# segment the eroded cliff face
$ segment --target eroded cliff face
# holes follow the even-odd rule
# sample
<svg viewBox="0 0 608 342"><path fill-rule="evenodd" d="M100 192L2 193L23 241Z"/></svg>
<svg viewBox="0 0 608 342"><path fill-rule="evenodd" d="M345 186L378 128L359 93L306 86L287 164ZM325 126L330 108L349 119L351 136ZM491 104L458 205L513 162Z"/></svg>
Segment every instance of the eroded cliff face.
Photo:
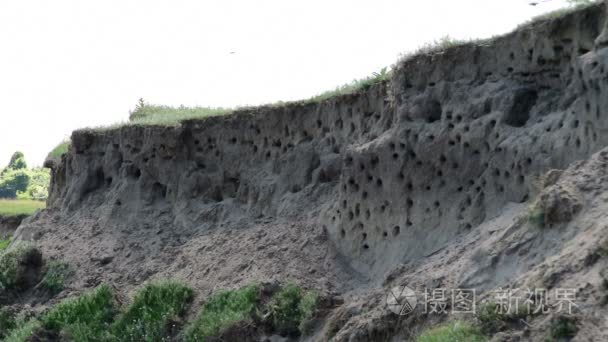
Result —
<svg viewBox="0 0 608 342"><path fill-rule="evenodd" d="M179 127L126 127L104 131L75 131L71 151L54 170L50 206L69 212L88 210L103 219L139 226L150 215L160 215L173 230L212 229L220 224L260 217L300 217L318 211L318 223L325 226L337 248L365 273L379 275L400 263L426 256L490 217L497 215L507 202L526 202L535 195L536 176L552 168L560 169L608 144L608 136L601 132L607 128L606 50L595 50L594 42L601 32L606 18L599 6L556 20L538 23L486 44L468 45L413 59L398 66L392 82L375 86L368 91L315 104L262 108L227 116L187 122Z"/></svg>
<svg viewBox="0 0 608 342"><path fill-rule="evenodd" d="M93 283L102 279L133 284L158 275L183 277L208 290L223 284L236 284L271 276L299 279L330 290L344 291L365 284L380 285L405 272L402 265L420 265L446 247L461 243L494 224L497 217L515 218L514 208L526 208L540 192L539 177L552 169L563 169L577 160L586 159L608 144L608 50L602 40L607 15L601 4L559 18L538 22L486 43L464 45L406 60L396 66L391 81L373 86L366 91L313 104L297 104L240 111L232 115L185 122L177 127L124 127L99 131L85 130L74 132L70 151L53 168L49 209L19 228L18 238L39 241L49 253L68 255L84 266L110 254L114 260L113 271L96 272ZM493 274L485 264L455 276L454 285L465 284L491 288L526 271L512 259L504 270ZM428 266L408 270L423 283L422 270L432 272ZM525 267L532 267L548 255L542 254L528 260Z"/></svg>

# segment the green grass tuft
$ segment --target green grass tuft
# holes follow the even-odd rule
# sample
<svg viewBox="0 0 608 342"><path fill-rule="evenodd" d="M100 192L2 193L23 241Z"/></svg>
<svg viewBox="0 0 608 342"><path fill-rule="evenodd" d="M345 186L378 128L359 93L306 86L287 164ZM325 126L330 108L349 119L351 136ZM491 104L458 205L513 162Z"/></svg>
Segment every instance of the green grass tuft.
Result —
<svg viewBox="0 0 608 342"><path fill-rule="evenodd" d="M15 329L9 332L8 336L2 341L7 342L25 342L30 341L32 336L37 330L41 328L41 322L35 319L32 319L22 324Z"/></svg>
<svg viewBox="0 0 608 342"><path fill-rule="evenodd" d="M47 270L40 284L54 294L61 292L64 289L67 279L71 276L73 272L69 264L62 261L58 261L54 260L49 262L47 266Z"/></svg>
<svg viewBox="0 0 608 342"><path fill-rule="evenodd" d="M555 341L568 340L574 337L577 333L579 329L578 329L575 318L570 317L560 316L552 320L549 330L549 337L545 340L550 341Z"/></svg>
<svg viewBox="0 0 608 342"><path fill-rule="evenodd" d="M58 159L64 154L68 152L71 143L69 139L63 141L50 151L48 155L47 154L47 159Z"/></svg>
<svg viewBox="0 0 608 342"><path fill-rule="evenodd" d="M0 216L8 217L13 216L27 216L31 215L40 209L44 209L46 207L46 203L44 201L30 200L18 200L0 199Z"/></svg>
<svg viewBox="0 0 608 342"><path fill-rule="evenodd" d="M270 316L274 327L280 334L295 335L306 332L307 324L311 321L314 316L318 300L318 294L311 292L304 292L301 288L294 284L288 284L275 294L269 304L269 308Z"/></svg>
<svg viewBox="0 0 608 342"><path fill-rule="evenodd" d="M165 282L151 283L147 285L137 293L131 305L118 318L112 327L112 332L117 340L134 341L158 341L169 340L171 336L171 324L179 319L184 313L193 295L193 290L179 283L178 282Z"/></svg>
<svg viewBox="0 0 608 342"><path fill-rule="evenodd" d="M0 310L0 338L1 338L5 337L6 333L12 330L16 327L16 323L15 318L12 312L6 307L1 307Z"/></svg>
<svg viewBox="0 0 608 342"><path fill-rule="evenodd" d="M110 324L115 314L115 310L112 291L108 285L101 285L94 290L75 298L70 298L63 301L53 308L41 318L42 326L46 329L69 336L71 340L78 341L99 341L108 332Z"/></svg>
<svg viewBox="0 0 608 342"><path fill-rule="evenodd" d="M249 319L256 306L259 290L257 285L250 285L237 290L227 291L223 291L213 296L205 303L196 319L187 330L186 335L187 341L192 341L201 342L212 336L219 334L224 329L238 322Z"/></svg>
<svg viewBox="0 0 608 342"><path fill-rule="evenodd" d="M0 252L7 249L6 248L10 245L11 240L11 236L9 236L5 239L0 239Z"/></svg>
<svg viewBox="0 0 608 342"><path fill-rule="evenodd" d="M25 281L26 269L31 263L38 264L42 264L42 256L38 249L32 245L27 243L19 243L4 251L0 255L0 289L19 289Z"/></svg>
<svg viewBox="0 0 608 342"><path fill-rule="evenodd" d="M534 203L528 208L528 221L534 225L541 228L545 226L545 213L541 206L539 201L538 201Z"/></svg>
<svg viewBox="0 0 608 342"><path fill-rule="evenodd" d="M324 92L314 96L303 102L308 103L317 103L335 97L354 93L367 90L374 85L379 84L389 79L391 74L385 67L378 72L375 72L370 76L360 79L356 79L351 82L338 87L336 89Z"/></svg>
<svg viewBox="0 0 608 342"><path fill-rule="evenodd" d="M465 322L456 321L436 327L432 328L422 333L416 340L416 342L481 342L487 340L485 336L476 328Z"/></svg>

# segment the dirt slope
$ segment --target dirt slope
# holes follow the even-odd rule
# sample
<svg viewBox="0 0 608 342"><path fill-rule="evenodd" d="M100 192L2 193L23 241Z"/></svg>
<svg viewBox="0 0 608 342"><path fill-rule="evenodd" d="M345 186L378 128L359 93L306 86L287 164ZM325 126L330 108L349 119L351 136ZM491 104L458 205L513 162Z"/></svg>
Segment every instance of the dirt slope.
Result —
<svg viewBox="0 0 608 342"><path fill-rule="evenodd" d="M488 43L464 45L410 59L396 66L392 80L356 94L338 97L316 104L300 104L244 110L233 115L186 122L177 127L128 127L99 131L74 131L70 151L57 162L49 162L53 169L49 208L21 225L16 234L18 240L33 240L49 257L59 257L77 266L76 280L67 293L108 282L127 293L148 279L173 277L191 284L203 295L220 288L231 288L262 280L293 281L345 299L310 339L316 340L359 341L412 338L421 328L446 317L427 317L419 313L404 317L394 315L383 305L387 287L404 283L416 288L459 287L476 288L479 296L501 286L575 287L580 290L581 341L608 339L605 307L599 306L606 260L598 251L606 245L605 196L606 150L591 156L608 145L608 50L604 41L606 13L603 5L595 5L559 18L541 21ZM529 327L517 328L524 339L543 340L550 314L532 319ZM542 228L528 222L530 205L538 205L546 225Z"/></svg>

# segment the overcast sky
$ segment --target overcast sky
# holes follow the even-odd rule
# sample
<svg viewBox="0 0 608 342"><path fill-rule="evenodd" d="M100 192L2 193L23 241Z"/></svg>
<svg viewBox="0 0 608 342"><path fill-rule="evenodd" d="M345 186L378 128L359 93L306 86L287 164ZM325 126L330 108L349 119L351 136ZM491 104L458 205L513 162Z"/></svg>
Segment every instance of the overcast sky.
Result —
<svg viewBox="0 0 608 342"><path fill-rule="evenodd" d="M554 0L531 7L528 0L341 0L273 1L189 0L0 0L0 165L5 165L15 150L22 150L30 164L41 165L50 149L77 128L106 125L126 120L129 112L141 96L150 103L171 105L238 106L306 98L357 78L361 78L395 62L400 54L447 35L457 39L481 38L506 32L535 15L565 6L565 0Z"/></svg>

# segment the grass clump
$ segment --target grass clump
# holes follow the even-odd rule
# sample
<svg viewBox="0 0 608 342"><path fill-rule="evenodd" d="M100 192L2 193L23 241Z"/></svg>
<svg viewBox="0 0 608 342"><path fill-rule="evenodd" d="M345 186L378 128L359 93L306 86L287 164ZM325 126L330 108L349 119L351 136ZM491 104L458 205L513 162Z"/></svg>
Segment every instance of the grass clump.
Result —
<svg viewBox="0 0 608 342"><path fill-rule="evenodd" d="M541 206L540 202L538 201L537 201L531 205L528 209L528 221L534 225L541 228L545 226L545 213Z"/></svg>
<svg viewBox="0 0 608 342"><path fill-rule="evenodd" d="M479 342L486 341L486 338L479 330L468 323L459 321L453 322L429 329L422 333L416 340L416 342Z"/></svg>
<svg viewBox="0 0 608 342"><path fill-rule="evenodd" d="M3 341L6 342L23 342L30 341L32 336L37 331L41 328L41 324L39 320L35 319L32 319L20 325L14 329L8 332L8 333Z"/></svg>
<svg viewBox="0 0 608 342"><path fill-rule="evenodd" d="M9 236L5 239L0 239L0 252L6 249L10 244L11 240L11 236Z"/></svg>
<svg viewBox="0 0 608 342"><path fill-rule="evenodd" d="M193 296L193 290L179 283L178 282L165 282L151 283L147 285L137 293L131 305L118 318L112 327L112 333L118 340L135 341L157 341L168 340L171 336L171 325L179 319L184 313Z"/></svg>
<svg viewBox="0 0 608 342"><path fill-rule="evenodd" d="M68 138L59 144L49 152L46 159L58 159L64 154L68 152L71 142Z"/></svg>
<svg viewBox="0 0 608 342"><path fill-rule="evenodd" d="M113 293L109 286L105 285L101 285L94 290L75 298L67 299L57 305L42 317L40 321L45 329L55 332L64 336L69 336L69 340L80 341L98 341L103 339L107 332L115 312Z"/></svg>
<svg viewBox="0 0 608 342"><path fill-rule="evenodd" d="M64 288L67 280L72 274L73 270L71 269L70 265L65 262L61 261L54 260L49 262L47 266L47 270L41 282L41 286L42 286L54 294L61 292Z"/></svg>
<svg viewBox="0 0 608 342"><path fill-rule="evenodd" d="M204 341L208 338L218 334L223 330L234 324L251 318L253 312L256 307L259 289L257 285L250 285L237 290L223 291L211 297L203 306L195 321L191 324L186 333L186 337L187 341Z"/></svg>
<svg viewBox="0 0 608 342"><path fill-rule="evenodd" d="M0 307L0 338L1 338L5 337L6 333L14 329L16 326L15 318L12 312L6 307L2 307L1 309Z"/></svg>
<svg viewBox="0 0 608 342"><path fill-rule="evenodd" d="M27 268L30 266L38 266L42 265L42 255L37 248L30 244L24 243L20 243L2 252L0 256L0 289L20 289L28 281L27 276Z"/></svg>
<svg viewBox="0 0 608 342"><path fill-rule="evenodd" d="M38 210L46 208L46 204L44 201L32 200L20 200L4 199L0 199L0 216L10 217L13 216L28 216L34 213Z"/></svg>
<svg viewBox="0 0 608 342"><path fill-rule="evenodd" d="M517 310L507 312L504 308L501 312L499 304L492 302L487 302L481 305L480 305L476 313L476 317L482 332L489 334L495 333L503 330L510 325L516 323L520 320L526 318L529 307L524 305L517 307Z"/></svg>
<svg viewBox="0 0 608 342"><path fill-rule="evenodd" d="M549 335L546 341L560 341L569 340L575 336L579 330L576 323L575 319L571 317L559 316L551 321L551 324L549 330Z"/></svg>
<svg viewBox="0 0 608 342"><path fill-rule="evenodd" d="M288 284L275 294L269 304L269 311L273 326L280 334L291 335L296 335L307 332L307 325L311 322L316 310L318 299L318 295L313 292L304 292L301 288L294 284Z"/></svg>

